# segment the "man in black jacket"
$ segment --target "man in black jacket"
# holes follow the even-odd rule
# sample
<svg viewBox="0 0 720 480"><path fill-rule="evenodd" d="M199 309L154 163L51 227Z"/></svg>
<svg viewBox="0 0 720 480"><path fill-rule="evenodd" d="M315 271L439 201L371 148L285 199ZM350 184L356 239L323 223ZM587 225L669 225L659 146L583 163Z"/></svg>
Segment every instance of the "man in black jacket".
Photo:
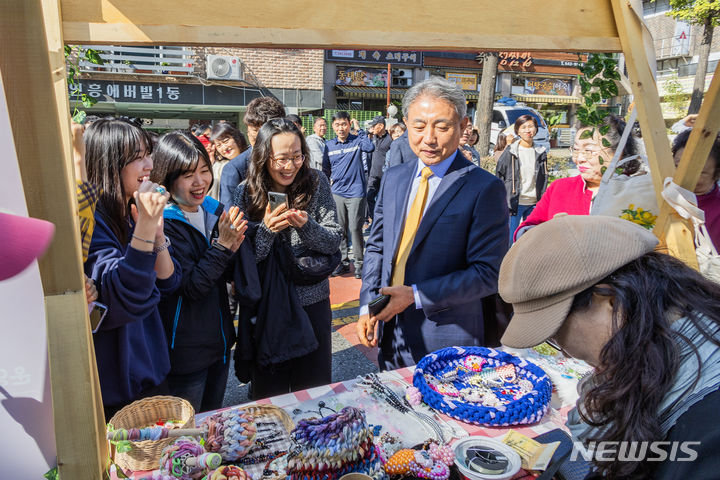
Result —
<svg viewBox="0 0 720 480"><path fill-rule="evenodd" d="M374 211L375 201L383 174L387 154L393 141L386 129L386 124L384 116L375 116L369 124L368 132L373 134L372 141L375 146L375 150L372 155L372 161L368 181L367 195L368 209L368 217L372 220Z"/></svg>

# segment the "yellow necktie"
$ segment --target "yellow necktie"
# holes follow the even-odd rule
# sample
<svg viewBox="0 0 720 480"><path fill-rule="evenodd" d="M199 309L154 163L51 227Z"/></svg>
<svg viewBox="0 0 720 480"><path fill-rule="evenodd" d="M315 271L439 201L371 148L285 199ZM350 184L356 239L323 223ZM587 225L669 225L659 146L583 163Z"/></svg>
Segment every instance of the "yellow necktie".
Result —
<svg viewBox="0 0 720 480"><path fill-rule="evenodd" d="M409 212L406 218L404 227L397 254L392 277L391 286L404 285L405 277L405 270L410 251L418 228L423 215L428 195L428 178L434 174L429 167L423 167L421 174L421 178L417 192Z"/></svg>

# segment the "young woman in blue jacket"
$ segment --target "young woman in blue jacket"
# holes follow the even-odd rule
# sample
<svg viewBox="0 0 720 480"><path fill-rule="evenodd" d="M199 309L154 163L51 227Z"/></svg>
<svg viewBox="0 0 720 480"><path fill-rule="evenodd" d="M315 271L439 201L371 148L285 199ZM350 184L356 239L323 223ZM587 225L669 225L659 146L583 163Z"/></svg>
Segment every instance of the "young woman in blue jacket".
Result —
<svg viewBox="0 0 720 480"><path fill-rule="evenodd" d="M171 256L181 265L182 277L179 287L175 292L163 296L160 309L169 347L171 369L168 379L171 394L187 399L197 412L221 408L227 381L231 348L235 342L236 334L228 299L227 286L235 253L243 241L247 223L236 207L225 213L222 205L207 194L213 183L213 172L208 154L200 141L188 132L176 131L162 136L153 155L155 165L152 179L167 185L171 198L164 211L165 233L172 241Z"/></svg>
<svg viewBox="0 0 720 480"><path fill-rule="evenodd" d="M151 157L152 143L146 132L137 124L123 118L105 118L93 122L85 132L86 161L88 180L102 189L95 213L96 223L84 268L86 275L94 280L99 294L98 301L108 306L106 315L93 337L100 383L106 417L110 418L120 408L142 397L168 393L166 377L170 369L167 345L158 309L161 293L176 290L180 280L179 270L168 253L169 242L163 231L163 210L169 197L163 187L147 180L154 165Z"/></svg>

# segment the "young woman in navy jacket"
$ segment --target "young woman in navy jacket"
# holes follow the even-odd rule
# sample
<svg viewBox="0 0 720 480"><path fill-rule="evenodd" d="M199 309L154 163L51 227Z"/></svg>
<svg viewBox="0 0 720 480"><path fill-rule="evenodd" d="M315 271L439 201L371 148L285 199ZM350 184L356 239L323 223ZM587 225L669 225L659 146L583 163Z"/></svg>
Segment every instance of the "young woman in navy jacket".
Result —
<svg viewBox="0 0 720 480"><path fill-rule="evenodd" d="M180 277L179 270L167 251L169 243L163 232L162 213L169 197L163 187L148 180L153 165L151 140L142 128L128 119L106 118L93 122L85 133L86 161L88 180L102 189L95 213L96 223L84 268L86 275L94 280L99 294L98 301L108 306L107 314L93 337L105 413L108 419L120 408L142 397L168 393L166 378L170 368L167 346L158 310L161 294L178 288Z"/></svg>
<svg viewBox="0 0 720 480"><path fill-rule="evenodd" d="M163 296L160 309L169 348L171 369L168 379L171 394L188 400L197 412L221 408L229 369L230 351L237 337L228 301L227 284L234 255L244 239L246 223L236 207L227 212L223 212L223 205L208 195L213 179L212 166L206 150L197 138L184 130L165 134L160 140L153 155L155 165L152 178L167 185L171 198L164 211L165 233L172 241L171 256L181 265L182 277L179 287L175 292Z"/></svg>

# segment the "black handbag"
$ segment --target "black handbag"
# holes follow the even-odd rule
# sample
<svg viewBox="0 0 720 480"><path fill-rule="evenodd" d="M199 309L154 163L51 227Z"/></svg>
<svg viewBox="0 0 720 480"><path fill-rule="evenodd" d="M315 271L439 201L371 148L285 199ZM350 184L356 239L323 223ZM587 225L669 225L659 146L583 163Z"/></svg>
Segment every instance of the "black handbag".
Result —
<svg viewBox="0 0 720 480"><path fill-rule="evenodd" d="M287 269L288 277L294 284L302 286L312 285L320 282L328 278L340 263L342 258L339 248L335 253L329 255L310 250L303 251L299 256L295 256L290 246L285 241L280 241L282 250L284 251L287 261Z"/></svg>

